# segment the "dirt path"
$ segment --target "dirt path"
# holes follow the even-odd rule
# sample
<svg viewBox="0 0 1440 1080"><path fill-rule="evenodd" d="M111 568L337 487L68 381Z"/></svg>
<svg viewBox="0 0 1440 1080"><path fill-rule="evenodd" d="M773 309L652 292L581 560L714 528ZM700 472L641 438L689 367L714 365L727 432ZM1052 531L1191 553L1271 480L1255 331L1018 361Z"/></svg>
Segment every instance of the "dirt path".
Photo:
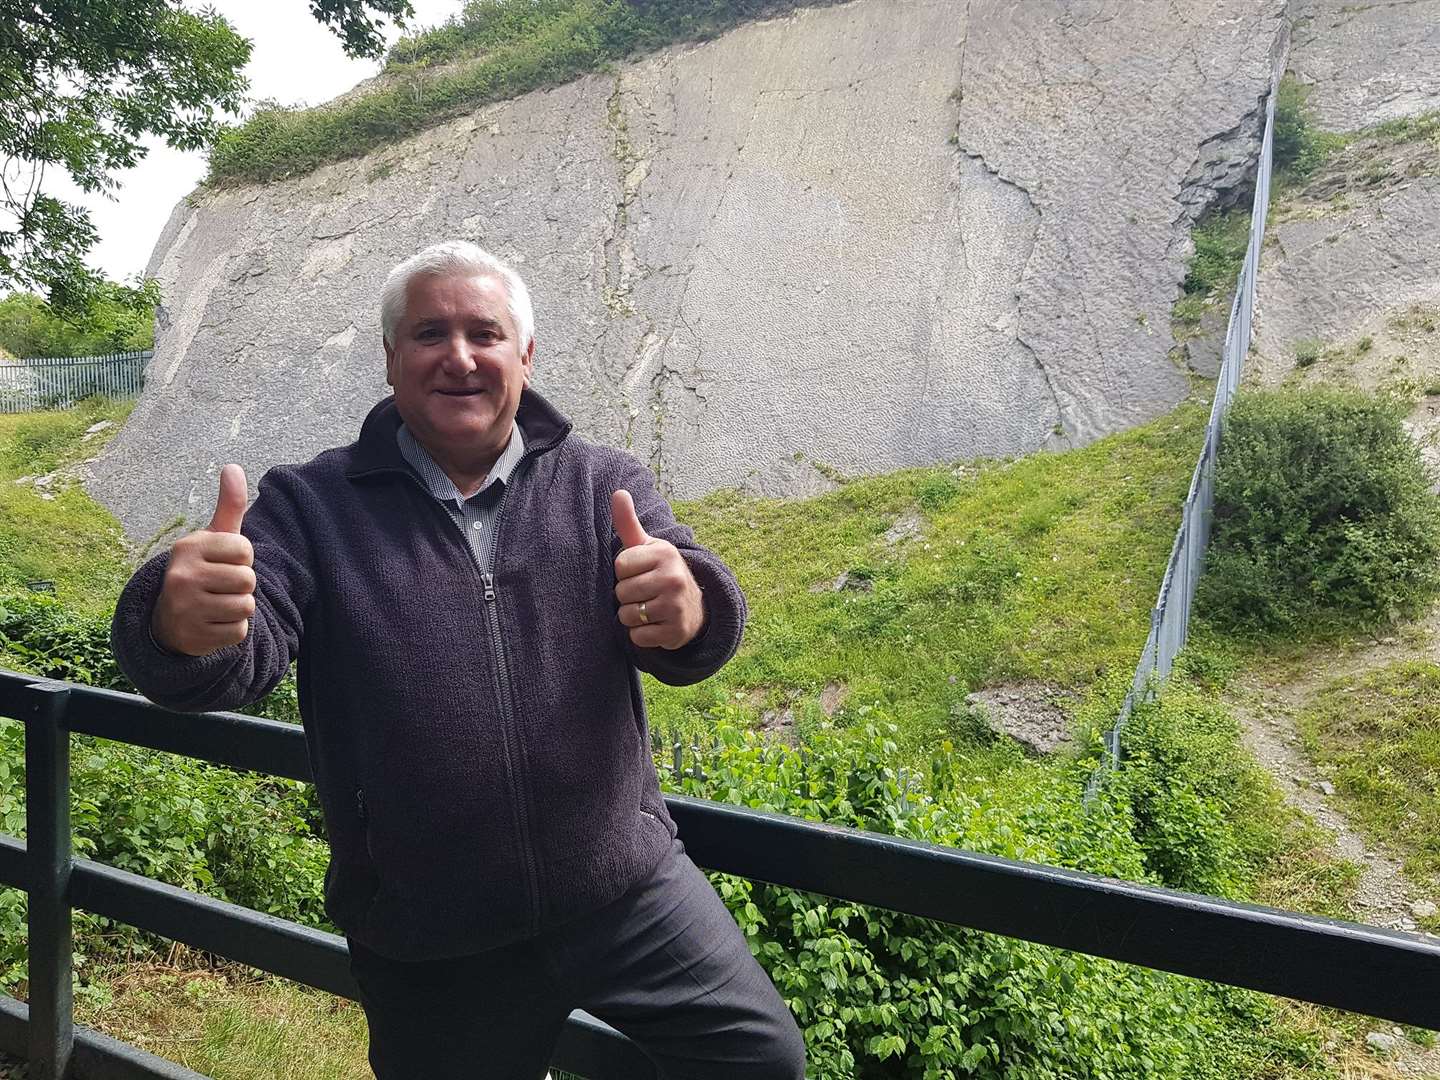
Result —
<svg viewBox="0 0 1440 1080"><path fill-rule="evenodd" d="M1415 659L1440 660L1440 611L1439 607L1422 620L1406 628L1401 635L1308 655L1304 669L1280 663L1246 672L1228 694L1229 703L1242 723L1245 741L1260 762L1275 776L1287 801L1333 834L1335 852L1361 868L1351 915L1357 921L1389 929L1418 932L1412 905L1433 897L1406 878L1399 858L1352 826L1339 804L1334 786L1305 754L1295 719L1322 689L1339 679L1360 677L1396 662ZM1345 1075L1440 1080L1440 1046L1422 1048L1404 1037L1400 1029L1376 1020L1366 1037L1381 1042L1385 1048L1373 1047L1374 1059Z"/></svg>

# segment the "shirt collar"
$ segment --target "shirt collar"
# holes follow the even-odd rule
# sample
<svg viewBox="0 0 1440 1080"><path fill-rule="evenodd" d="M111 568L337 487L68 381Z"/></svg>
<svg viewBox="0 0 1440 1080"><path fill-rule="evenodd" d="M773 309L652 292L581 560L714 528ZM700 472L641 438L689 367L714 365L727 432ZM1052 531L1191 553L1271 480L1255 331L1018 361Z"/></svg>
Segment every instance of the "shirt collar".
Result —
<svg viewBox="0 0 1440 1080"><path fill-rule="evenodd" d="M423 446L413 435L405 424L401 423L396 432L396 440L402 456L414 468L429 491L436 500L464 503L466 499L454 483ZM524 440L518 423L512 420L511 436L505 448L497 459L476 495L480 494L496 483L508 484L511 476L524 452Z"/></svg>

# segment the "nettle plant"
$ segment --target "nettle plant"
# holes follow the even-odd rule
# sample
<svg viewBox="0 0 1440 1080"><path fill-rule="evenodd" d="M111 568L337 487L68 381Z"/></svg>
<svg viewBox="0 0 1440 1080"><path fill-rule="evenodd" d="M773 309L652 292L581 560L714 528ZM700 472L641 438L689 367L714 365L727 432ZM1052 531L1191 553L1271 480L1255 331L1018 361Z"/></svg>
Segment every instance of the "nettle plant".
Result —
<svg viewBox="0 0 1440 1080"><path fill-rule="evenodd" d="M1222 1008L1204 985L1116 963L717 873L712 881L802 1026L813 1076L940 1079L961 1075L1018 1080L1079 1076L1190 1077L1203 1074L1210 1053L1203 1045ZM853 733L823 729L809 738L804 752L767 743L752 733L721 725L698 770L687 771L675 785L682 793L996 855L1145 880L1146 854L1131 836L1128 803L1105 797L1088 812L1080 804L1078 778L1061 769L1027 793L1023 808L983 804L959 790L948 745L935 755L926 774L900 780L893 725L870 723Z"/></svg>

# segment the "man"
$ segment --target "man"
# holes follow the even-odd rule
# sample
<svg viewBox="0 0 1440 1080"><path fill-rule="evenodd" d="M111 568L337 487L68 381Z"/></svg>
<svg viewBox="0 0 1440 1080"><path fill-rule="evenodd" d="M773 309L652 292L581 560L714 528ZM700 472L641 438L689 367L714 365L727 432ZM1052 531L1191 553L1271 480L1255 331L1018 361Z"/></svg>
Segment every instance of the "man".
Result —
<svg viewBox="0 0 1440 1080"><path fill-rule="evenodd" d="M296 658L307 745L332 847L325 910L345 932L370 1029L370 1062L379 1078L540 1078L570 1010L581 1006L633 1037L667 1077L724 1080L803 1077L804 1047L792 1018L709 884L685 855L662 799L650 753L639 670L676 685L702 680L724 664L738 647L746 606L731 573L674 518L646 469L626 454L585 443L529 384L535 354L529 293L512 269L470 243L431 246L391 271L381 298L389 396L371 410L355 443L267 473L248 512L240 467L225 466L213 522L140 568L124 590L112 626L116 655L137 686L159 704L188 711L238 707L264 696Z"/></svg>

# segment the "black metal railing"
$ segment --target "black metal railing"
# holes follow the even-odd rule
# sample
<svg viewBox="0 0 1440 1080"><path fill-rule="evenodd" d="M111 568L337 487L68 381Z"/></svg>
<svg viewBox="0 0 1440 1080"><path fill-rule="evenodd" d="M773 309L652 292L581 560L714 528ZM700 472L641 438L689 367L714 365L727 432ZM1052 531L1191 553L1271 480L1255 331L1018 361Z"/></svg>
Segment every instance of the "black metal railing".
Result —
<svg viewBox="0 0 1440 1080"><path fill-rule="evenodd" d="M1440 942L1421 936L1195 895L672 795L666 801L694 861L707 868L940 921L1430 1028L1440 1028ZM69 818L69 734L86 734L295 780L311 780L303 732L294 725L230 713L194 715L168 712L134 695L67 685L0 670L0 714L26 723L27 843L0 834L0 882L29 892L30 1005L0 995L0 1049L28 1057L35 1080L161 1077L194 1080L199 1074L72 1024L71 911L83 909L350 999L357 998L343 938L73 856ZM554 1058L555 1067L591 1077L654 1077L653 1068L631 1043L595 1018L576 1012L566 1026Z"/></svg>

